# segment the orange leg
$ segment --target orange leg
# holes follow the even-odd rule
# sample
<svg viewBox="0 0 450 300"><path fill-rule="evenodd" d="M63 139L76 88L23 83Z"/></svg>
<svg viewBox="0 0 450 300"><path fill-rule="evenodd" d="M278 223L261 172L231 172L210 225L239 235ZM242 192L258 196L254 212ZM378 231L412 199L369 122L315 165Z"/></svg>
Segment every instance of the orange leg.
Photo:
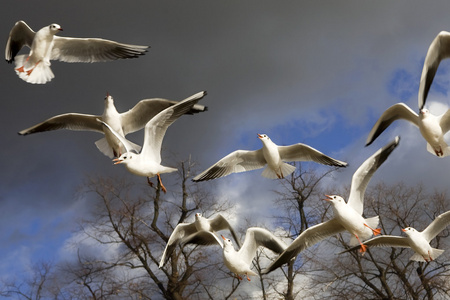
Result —
<svg viewBox="0 0 450 300"><path fill-rule="evenodd" d="M165 187L162 182L160 175L161 174L157 174L158 179L161 186L163 192L166 193L167 191Z"/></svg>
<svg viewBox="0 0 450 300"><path fill-rule="evenodd" d="M240 280L244 279L242 277L237 274L235 274L238 279Z"/></svg>
<svg viewBox="0 0 450 300"><path fill-rule="evenodd" d="M246 274L247 280L250 281L251 281L251 280L248 275L249 274Z"/></svg>
<svg viewBox="0 0 450 300"><path fill-rule="evenodd" d="M366 224L363 225L365 226L373 231L373 233L375 236L381 234L381 230L380 228L374 229L373 229Z"/></svg>
<svg viewBox="0 0 450 300"><path fill-rule="evenodd" d="M358 240L360 244L361 248L360 247L360 252L364 254L366 252L367 248L367 246L363 244L362 243L358 236L355 234L355 236Z"/></svg>
<svg viewBox="0 0 450 300"><path fill-rule="evenodd" d="M149 177L147 177L147 181L151 188L152 186L153 188L153 183L151 182Z"/></svg>

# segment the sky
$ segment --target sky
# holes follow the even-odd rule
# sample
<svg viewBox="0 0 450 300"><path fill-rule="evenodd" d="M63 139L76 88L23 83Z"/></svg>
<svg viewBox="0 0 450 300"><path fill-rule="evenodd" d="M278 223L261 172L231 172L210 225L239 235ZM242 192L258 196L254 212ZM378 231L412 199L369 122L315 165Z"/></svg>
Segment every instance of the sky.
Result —
<svg viewBox="0 0 450 300"><path fill-rule="evenodd" d="M116 166L95 148L94 142L102 137L98 133L66 131L62 130L19 137L17 132L55 115L70 112L102 114L103 100L107 92L114 97L117 109L121 112L131 109L140 99L159 97L178 101L205 89L208 94L200 103L209 107L208 112L180 118L169 129L163 143L164 149L185 160L189 155L205 169L232 151L239 149L255 150L262 147L256 133L266 133L278 145L305 143L337 159L348 162L349 166L334 175L329 187L348 185L354 172L362 162L397 135L401 136L400 145L375 175L371 184L379 180L425 185L431 189L445 190L448 185L447 171L450 164L450 158L437 158L426 151L426 145L417 128L405 122L396 122L369 147L363 147L369 131L383 111L394 103L404 102L417 112L417 95L424 58L431 42L441 30L450 30L449 3L445 1L239 1L132 1L76 1L8 1L3 4L0 21L4 44L14 23L22 19L35 31L52 23L59 23L64 30L60 36L105 38L125 43L151 46L146 55L137 59L89 64L51 63L55 78L45 85L31 85L19 79L11 65L4 62L0 70L2 139L0 183L0 276L23 273L34 260L59 259L64 242L72 238L76 218L89 212L91 205L76 195L87 175L125 176L145 182L144 178L129 174L123 166ZM237 206L235 223L251 214L264 221L273 209L277 181L263 178L258 170L216 179L218 192L235 201ZM435 114L443 113L448 108L449 62L443 61L438 71L427 101L427 107ZM143 136L141 132L127 136L134 142L142 144Z"/></svg>

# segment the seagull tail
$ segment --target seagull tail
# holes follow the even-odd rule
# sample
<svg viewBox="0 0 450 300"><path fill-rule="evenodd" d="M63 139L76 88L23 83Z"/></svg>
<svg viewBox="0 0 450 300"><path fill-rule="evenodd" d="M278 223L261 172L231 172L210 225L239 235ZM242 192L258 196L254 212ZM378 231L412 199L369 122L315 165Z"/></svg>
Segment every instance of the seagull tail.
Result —
<svg viewBox="0 0 450 300"><path fill-rule="evenodd" d="M17 75L23 80L29 83L36 84L44 84L49 81L55 77L50 67L50 64L44 62L40 62L30 68L28 67L29 63L28 64L26 60L28 56L26 55L20 55L15 57L16 71ZM17 68L20 68L24 66L23 71L18 71Z"/></svg>
<svg viewBox="0 0 450 300"><path fill-rule="evenodd" d="M430 255L432 260L434 260L444 252L444 250L440 249L432 248L431 251ZM411 256L410 260L414 261L425 262L425 260L423 256L415 252L413 256Z"/></svg>
<svg viewBox="0 0 450 300"><path fill-rule="evenodd" d="M443 154L438 157L445 157L450 155L450 147L446 146L447 147L443 148ZM436 151L435 150L431 145L427 143L427 151L434 155L436 155Z"/></svg>
<svg viewBox="0 0 450 300"><path fill-rule="evenodd" d="M295 171L296 167L287 163L282 163L282 164L279 169L281 173L283 177L285 177L289 175ZM273 169L268 166L263 170L262 175L262 176L271 179L275 179L279 178L279 177L275 171Z"/></svg>

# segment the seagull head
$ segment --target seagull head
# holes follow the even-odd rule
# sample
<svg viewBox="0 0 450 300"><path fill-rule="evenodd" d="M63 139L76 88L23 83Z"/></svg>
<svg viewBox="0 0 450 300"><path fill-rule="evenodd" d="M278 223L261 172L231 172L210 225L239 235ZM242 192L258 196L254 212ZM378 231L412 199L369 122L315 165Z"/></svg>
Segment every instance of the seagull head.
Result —
<svg viewBox="0 0 450 300"><path fill-rule="evenodd" d="M411 227L407 227L401 230L406 233L409 236L413 235L419 232L415 229Z"/></svg>
<svg viewBox="0 0 450 300"><path fill-rule="evenodd" d="M336 195L324 195L328 198L322 199L330 202L334 205L341 204L345 204L345 200L340 196Z"/></svg>
<svg viewBox="0 0 450 300"><path fill-rule="evenodd" d="M107 92L106 91L106 95L104 99L106 105L107 104L113 104L114 100L112 96Z"/></svg>
<svg viewBox="0 0 450 300"><path fill-rule="evenodd" d="M127 163L133 158L133 154L131 153L124 153L118 158L113 159L114 164Z"/></svg>
<svg viewBox="0 0 450 300"><path fill-rule="evenodd" d="M49 26L50 33L54 34L53 35L59 32L59 31L63 31L63 30L59 24L56 24L54 23L50 25Z"/></svg>
<svg viewBox="0 0 450 300"><path fill-rule="evenodd" d="M265 134L257 134L259 139L263 142L264 145L265 143L271 141L269 137Z"/></svg>
<svg viewBox="0 0 450 300"><path fill-rule="evenodd" d="M429 114L429 110L424 108L422 109L420 109L420 115L425 117L426 116Z"/></svg>
<svg viewBox="0 0 450 300"><path fill-rule="evenodd" d="M195 216L196 221L197 220L201 218L202 216L202 214L200 213L196 213Z"/></svg>
<svg viewBox="0 0 450 300"><path fill-rule="evenodd" d="M233 244L231 240L226 238L222 235L221 236L224 241L224 250L227 247L232 247L234 250Z"/></svg>

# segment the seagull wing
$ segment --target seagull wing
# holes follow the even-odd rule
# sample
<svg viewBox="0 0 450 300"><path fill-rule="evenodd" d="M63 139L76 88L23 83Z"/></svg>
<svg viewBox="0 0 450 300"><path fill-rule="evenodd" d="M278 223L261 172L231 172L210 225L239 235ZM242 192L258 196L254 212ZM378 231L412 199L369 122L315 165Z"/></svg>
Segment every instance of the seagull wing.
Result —
<svg viewBox="0 0 450 300"><path fill-rule="evenodd" d="M342 167L346 167L348 163L334 159L311 147L301 143L288 146L278 146L278 150L280 154L281 159L284 161L312 161L326 165Z"/></svg>
<svg viewBox="0 0 450 300"><path fill-rule="evenodd" d="M161 162L161 148L163 139L168 127L181 116L191 110L194 105L202 98L193 96L192 96L160 112L145 125L145 136L141 154L145 157L158 162Z"/></svg>
<svg viewBox="0 0 450 300"><path fill-rule="evenodd" d="M214 245L218 244L219 245L223 248L223 244L221 240L219 239L215 233L208 231L203 230L196 232L182 239L181 244L184 245L188 244L205 245Z"/></svg>
<svg viewBox="0 0 450 300"><path fill-rule="evenodd" d="M204 181L226 176L233 173L238 173L262 168L266 165L266 161L263 155L262 149L253 151L241 150L234 151L223 158L206 170L200 174L193 178L193 181Z"/></svg>
<svg viewBox="0 0 450 300"><path fill-rule="evenodd" d="M245 239L242 246L238 252L241 256L243 261L250 264L255 256L258 248L260 246L267 248L278 254L283 252L287 247L287 246L284 242L269 231L267 229L255 227L247 228Z"/></svg>
<svg viewBox="0 0 450 300"><path fill-rule="evenodd" d="M418 96L418 104L420 110L424 107L428 93L441 60L450 57L450 32L441 31L435 38L432 42L429 48L425 59L420 81L419 91Z"/></svg>
<svg viewBox="0 0 450 300"><path fill-rule="evenodd" d="M326 238L337 234L345 230L345 229L336 218L330 220L313 226L302 232L282 253L278 258L269 265L266 269L262 271L263 275L269 273L286 263L287 263L301 252L307 248L310 247Z"/></svg>
<svg viewBox="0 0 450 300"><path fill-rule="evenodd" d="M439 124L442 130L443 134L447 133L450 129L450 109L448 109L445 113L440 116Z"/></svg>
<svg viewBox="0 0 450 300"><path fill-rule="evenodd" d="M387 159L391 153L397 146L399 144L400 138L397 136L394 140L376 152L370 157L357 169L352 178L351 186L348 203L355 211L362 215L363 211L364 203L364 196L366 188L374 173L383 163Z"/></svg>
<svg viewBox="0 0 450 300"><path fill-rule="evenodd" d="M159 268L163 267L167 262L169 258L177 246L179 243L180 245L181 240L187 236L191 235L197 231L194 223L181 223L176 226L174 230L170 236L162 256L160 261Z"/></svg>
<svg viewBox="0 0 450 300"><path fill-rule="evenodd" d="M136 147L137 146L133 143L129 141L118 133L105 122L99 119L96 120L101 123L122 143L125 148L127 153L132 152L137 152L134 150Z"/></svg>
<svg viewBox="0 0 450 300"><path fill-rule="evenodd" d="M136 104L133 108L126 112L121 114L121 118L123 126L123 130L125 135L139 130L143 128L146 124L149 121L159 113L165 109L178 103L177 101L173 101L159 98L154 98L152 99L146 99L142 100ZM192 114L207 110L204 105L195 104L186 114ZM203 91L185 99L199 99L203 98L207 93Z"/></svg>
<svg viewBox="0 0 450 300"><path fill-rule="evenodd" d="M54 130L63 129L83 131L94 131L103 133L103 129L101 124L97 120L100 116L72 113L64 114L52 117L44 121L29 128L23 130L18 133L21 135L26 135L34 133Z"/></svg>
<svg viewBox="0 0 450 300"><path fill-rule="evenodd" d="M135 58L141 55L144 55L148 46L144 46L124 44L113 41L97 38L75 38L54 36L54 44L51 55L51 60L58 60L71 63L76 62L84 62L89 63L94 62L109 61L128 58Z"/></svg>
<svg viewBox="0 0 450 300"><path fill-rule="evenodd" d="M28 46L30 49L35 35L35 32L23 21L18 21L11 30L9 36L6 47L5 52L5 59L10 63L12 62L17 54L22 48L24 46Z"/></svg>
<svg viewBox="0 0 450 300"><path fill-rule="evenodd" d="M449 225L450 225L450 211L448 211L444 213L435 218L427 227L422 233L425 239L429 242L434 238Z"/></svg>
<svg viewBox="0 0 450 300"><path fill-rule="evenodd" d="M214 219L208 220L213 231L228 230L229 230L239 248L242 246L234 230L227 220L221 215L219 213Z"/></svg>
<svg viewBox="0 0 450 300"><path fill-rule="evenodd" d="M370 145L386 128L390 126L390 124L396 120L400 119L404 119L412 123L418 127L419 117L417 113L416 113L404 103L397 103L388 108L381 116L375 124L371 130L366 141L366 146Z"/></svg>
<svg viewBox="0 0 450 300"><path fill-rule="evenodd" d="M384 236L378 236L363 242L363 244L369 247L393 247L410 248L410 246L406 237L396 236L386 235L382 235ZM340 254L347 252L349 252L360 248L360 245L357 245L339 253Z"/></svg>

